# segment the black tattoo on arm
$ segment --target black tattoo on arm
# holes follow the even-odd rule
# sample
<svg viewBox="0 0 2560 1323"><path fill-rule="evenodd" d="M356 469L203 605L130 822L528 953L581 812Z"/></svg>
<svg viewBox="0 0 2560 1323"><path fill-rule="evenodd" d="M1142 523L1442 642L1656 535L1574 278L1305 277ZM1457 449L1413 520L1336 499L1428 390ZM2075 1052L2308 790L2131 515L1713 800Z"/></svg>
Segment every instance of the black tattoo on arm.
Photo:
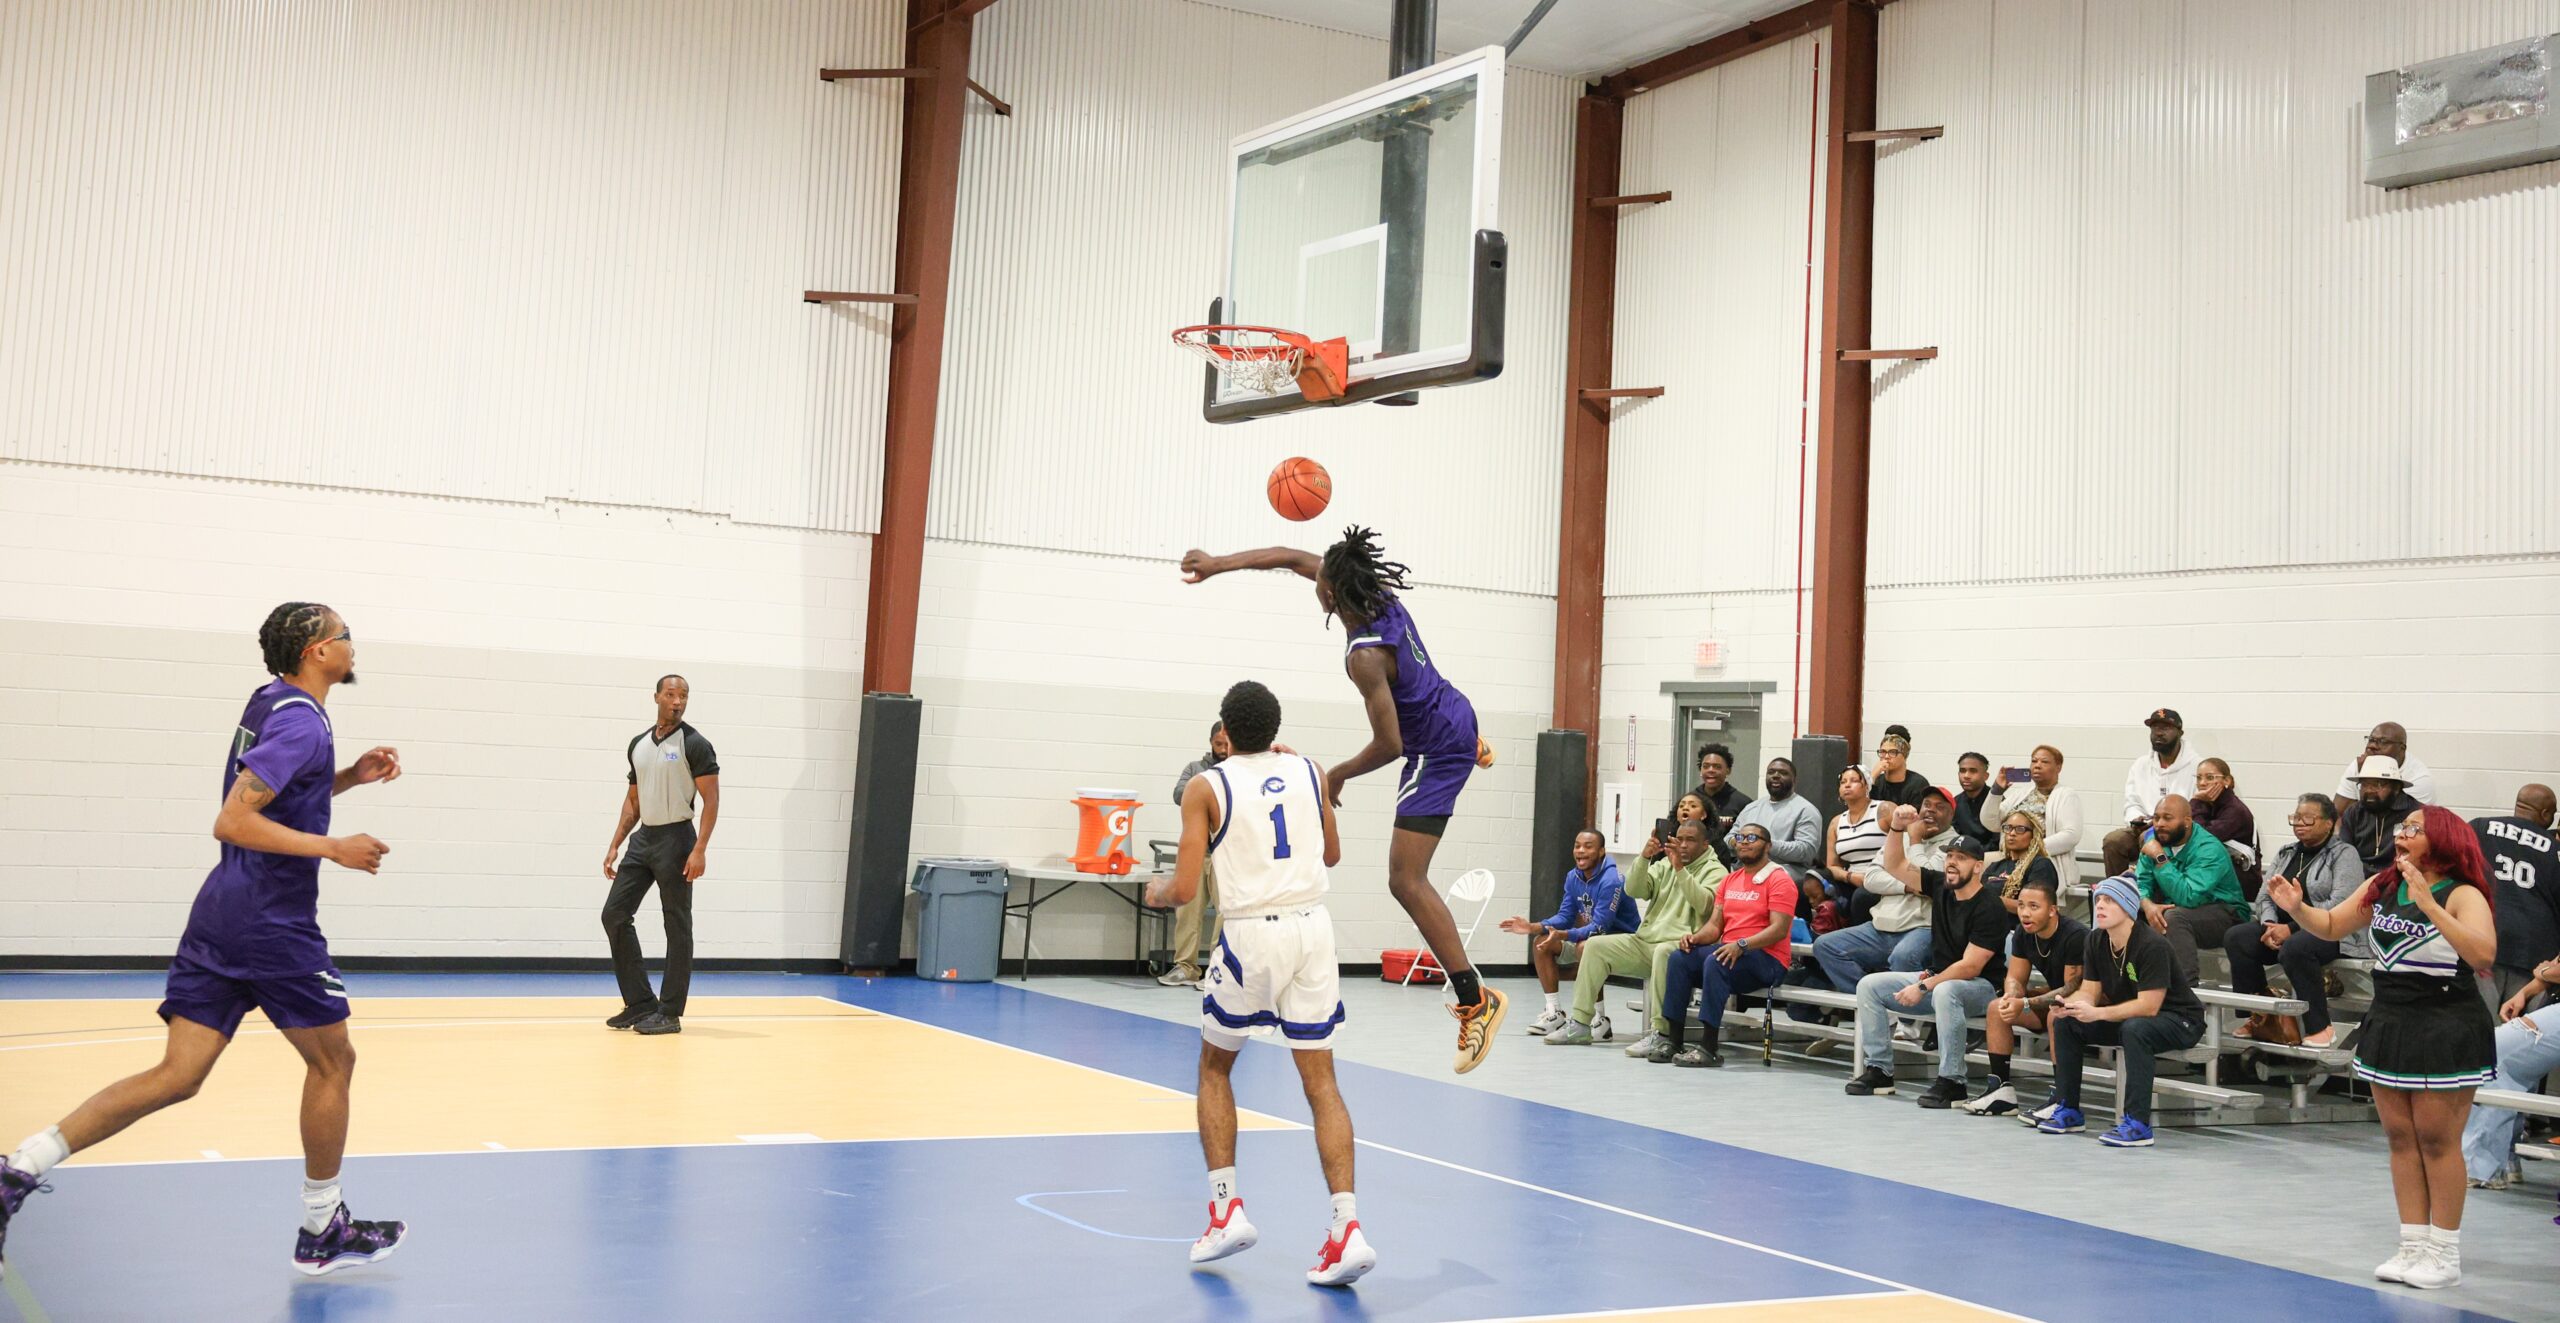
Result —
<svg viewBox="0 0 2560 1323"><path fill-rule="evenodd" d="M265 784L254 772L244 769L235 781L231 794L231 799L252 810L262 810L275 800L277 792Z"/></svg>

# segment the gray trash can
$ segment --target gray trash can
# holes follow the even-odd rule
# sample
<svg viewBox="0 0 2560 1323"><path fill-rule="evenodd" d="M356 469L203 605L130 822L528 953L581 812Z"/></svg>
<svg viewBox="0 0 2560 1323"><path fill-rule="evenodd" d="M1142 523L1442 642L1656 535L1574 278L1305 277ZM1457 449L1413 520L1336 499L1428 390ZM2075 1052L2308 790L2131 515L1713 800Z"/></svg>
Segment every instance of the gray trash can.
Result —
<svg viewBox="0 0 2560 1323"><path fill-rule="evenodd" d="M911 888L923 898L918 924L917 976L936 981L986 982L998 978L1003 929L1003 911L1009 876L1004 862L982 859L927 859L918 861Z"/></svg>

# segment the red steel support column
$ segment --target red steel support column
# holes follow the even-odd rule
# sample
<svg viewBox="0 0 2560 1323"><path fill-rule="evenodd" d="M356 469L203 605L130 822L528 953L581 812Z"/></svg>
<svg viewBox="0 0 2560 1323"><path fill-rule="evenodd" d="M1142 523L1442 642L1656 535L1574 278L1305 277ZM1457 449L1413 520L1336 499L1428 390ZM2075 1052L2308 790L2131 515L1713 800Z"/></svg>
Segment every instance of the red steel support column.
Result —
<svg viewBox="0 0 2560 1323"><path fill-rule="evenodd" d="M1829 23L1832 39L1827 132L1819 435L1808 697L1808 733L1844 736L1855 750L1861 740L1869 500L1870 362L1841 360L1841 350L1869 347L1871 322L1875 144L1849 141L1847 134L1875 129L1879 15L1873 5L1856 0L1834 0Z"/></svg>
<svg viewBox="0 0 2560 1323"><path fill-rule="evenodd" d="M892 314L881 517L872 545L864 659L864 691L911 693L925 528L959 186L961 139L966 110L972 14L986 5L935 0L910 0L907 65L933 71L905 81L905 110L894 290L915 296L913 303L896 305Z"/></svg>
<svg viewBox="0 0 2560 1323"><path fill-rule="evenodd" d="M1619 195L1624 103L1616 98L1590 91L1577 104L1569 274L1570 287L1555 650L1554 727L1584 730L1591 751L1582 795L1586 812L1592 806L1601 733L1599 727L1610 400L1584 400L1579 391L1612 385L1618 209L1590 205L1592 199Z"/></svg>

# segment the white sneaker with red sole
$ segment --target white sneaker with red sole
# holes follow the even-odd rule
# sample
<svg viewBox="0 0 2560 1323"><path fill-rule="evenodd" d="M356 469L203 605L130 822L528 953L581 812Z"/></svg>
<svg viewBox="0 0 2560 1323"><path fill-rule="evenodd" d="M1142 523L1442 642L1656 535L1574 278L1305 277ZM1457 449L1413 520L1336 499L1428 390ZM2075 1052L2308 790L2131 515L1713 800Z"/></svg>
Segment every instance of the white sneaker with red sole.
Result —
<svg viewBox="0 0 2560 1323"><path fill-rule="evenodd" d="M1215 1202L1210 1205L1210 1225L1193 1244L1190 1251L1190 1261L1196 1264L1215 1261L1250 1249L1258 1243L1258 1232L1245 1215L1241 1199L1230 1199L1222 1215Z"/></svg>
<svg viewBox="0 0 2560 1323"><path fill-rule="evenodd" d="M1346 1225L1341 1236L1327 1241L1321 1252L1318 1264L1309 1270L1307 1276L1311 1284L1322 1286L1349 1286L1376 1266L1377 1256L1362 1234L1359 1223L1355 1220Z"/></svg>

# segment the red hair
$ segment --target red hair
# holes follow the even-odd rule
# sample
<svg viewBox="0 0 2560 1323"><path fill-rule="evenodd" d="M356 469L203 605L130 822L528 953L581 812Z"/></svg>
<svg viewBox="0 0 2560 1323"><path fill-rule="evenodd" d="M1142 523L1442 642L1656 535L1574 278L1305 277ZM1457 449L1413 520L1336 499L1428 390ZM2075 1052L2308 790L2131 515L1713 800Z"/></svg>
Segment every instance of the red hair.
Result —
<svg viewBox="0 0 2560 1323"><path fill-rule="evenodd" d="M2429 805L2422 809L2423 829L2429 843L2428 853L2420 860L2423 867L2479 890L2487 901L2494 904L2494 891L2486 884L2487 868L2475 833L2459 815L2441 806ZM2377 906L2384 903L2403 879L2396 857L2394 863L2372 878L2358 903Z"/></svg>

